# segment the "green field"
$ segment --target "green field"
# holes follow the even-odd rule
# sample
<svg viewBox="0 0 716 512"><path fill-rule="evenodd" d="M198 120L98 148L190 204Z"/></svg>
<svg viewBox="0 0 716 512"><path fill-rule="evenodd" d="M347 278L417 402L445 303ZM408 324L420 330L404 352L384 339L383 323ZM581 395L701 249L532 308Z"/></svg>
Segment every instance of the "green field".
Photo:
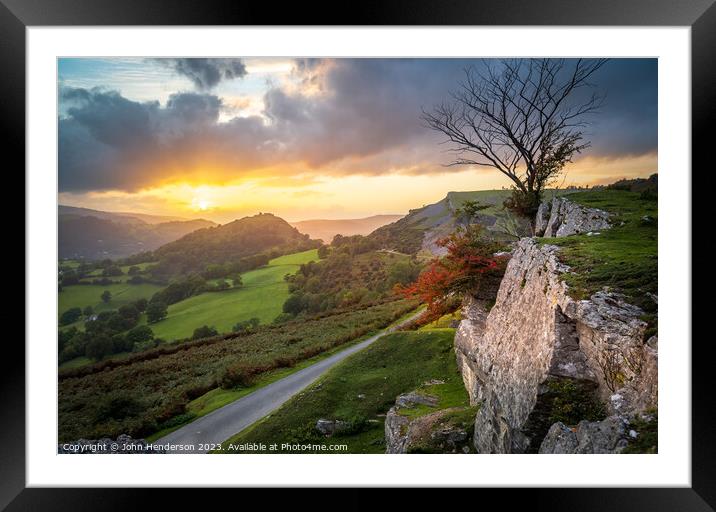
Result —
<svg viewBox="0 0 716 512"><path fill-rule="evenodd" d="M327 373L313 385L293 398L277 411L223 443L225 453L250 453L243 451L230 451L227 444L259 443L348 444L348 453L384 453L384 415L393 405L399 394L422 388L424 383L432 379L444 380L444 384L433 386L430 392L439 396L439 408L458 407L468 409L469 399L457 367L453 347L454 329L436 329L427 331L399 332L386 335L364 350L350 357ZM338 419L349 422L353 428L347 433L326 438L315 429L316 421L321 418Z"/></svg>
<svg viewBox="0 0 716 512"><path fill-rule="evenodd" d="M155 284L142 284L134 285L123 283L120 284L104 285L74 285L63 287L63 291L58 293L58 313L60 314L70 308L92 306L96 312L115 309L141 298L149 298L163 287ZM102 302L100 297L105 290L109 290L113 296L108 303Z"/></svg>
<svg viewBox="0 0 716 512"><path fill-rule="evenodd" d="M171 340L190 337L196 328L204 325L213 326L220 332L230 332L236 322L256 317L263 323L270 323L281 313L283 304L288 297L288 287L283 275L295 273L300 265L318 259L316 248L308 251L282 256L271 260L267 266L242 274L243 287L236 289L230 289L219 292L209 292L198 295L169 306L167 319L150 325L156 336L166 340Z"/></svg>
<svg viewBox="0 0 716 512"><path fill-rule="evenodd" d="M120 268L124 274L117 276L107 276L110 280L114 281L118 281L125 282L133 276L128 275L128 271L130 267L134 266L138 267L141 271L145 271L150 267L156 264L156 262L145 262L134 265L129 265L121 266ZM103 269L96 269L86 274L86 278L82 279L85 281L95 279L99 279L103 277Z"/></svg>

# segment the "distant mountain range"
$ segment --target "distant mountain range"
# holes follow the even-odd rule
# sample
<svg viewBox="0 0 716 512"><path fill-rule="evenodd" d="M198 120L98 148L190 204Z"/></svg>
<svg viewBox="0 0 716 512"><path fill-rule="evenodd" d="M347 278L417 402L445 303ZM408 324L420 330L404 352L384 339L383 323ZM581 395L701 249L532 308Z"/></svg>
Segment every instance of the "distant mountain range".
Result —
<svg viewBox="0 0 716 512"><path fill-rule="evenodd" d="M387 224L394 222L403 217L403 215L393 215L385 214L356 219L323 219L307 220L290 223L293 227L297 228L300 232L308 234L312 239L320 239L329 244L336 234L340 234L344 236L359 235L367 235L376 229Z"/></svg>
<svg viewBox="0 0 716 512"><path fill-rule="evenodd" d="M138 213L120 212L110 212L78 207L59 205L58 210L58 215L73 215L83 217L91 216L102 219L111 220L115 222L126 223L137 223L138 220L148 224L156 224L168 222L182 222L197 219L191 219L175 216L162 216ZM204 221L207 222L214 223L210 221Z"/></svg>
<svg viewBox="0 0 716 512"><path fill-rule="evenodd" d="M59 238L58 249L60 258L80 258L89 260L124 257L141 252L153 250L196 230L217 225L213 222L202 219L185 219L177 217L159 216L118 212L110 212L59 205L58 212L58 232Z"/></svg>

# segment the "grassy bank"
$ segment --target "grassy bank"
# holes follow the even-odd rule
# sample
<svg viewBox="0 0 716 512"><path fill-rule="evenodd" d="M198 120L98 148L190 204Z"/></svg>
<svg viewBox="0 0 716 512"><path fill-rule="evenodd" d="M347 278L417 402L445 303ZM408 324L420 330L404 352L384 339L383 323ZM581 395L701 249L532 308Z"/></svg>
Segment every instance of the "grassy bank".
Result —
<svg viewBox="0 0 716 512"><path fill-rule="evenodd" d="M219 337L165 346L128 356L125 360L112 361L61 372L59 386L59 433L61 441L84 438L114 437L120 433L134 435L148 435L168 427L180 417L188 412L186 408L191 401L221 387L228 389L250 387L271 371L292 367L306 360L385 327L414 308L416 304L406 301L398 301L365 308L287 323L280 326L260 328L256 333L240 336Z"/></svg>
<svg viewBox="0 0 716 512"><path fill-rule="evenodd" d="M352 356L331 370L316 383L292 399L278 410L225 443L224 451L230 453L251 453L251 450L231 451L228 444L238 445L250 443L344 444L348 446L347 453L381 453L385 452L384 429L384 416L394 404L397 395L419 388L427 381L434 379L442 380L446 383L435 387L444 399L439 406L467 405L467 394L456 366L453 348L454 329L438 329L427 331L398 332L385 336L366 349ZM316 421L321 418L343 420L351 425L349 431L326 438L315 429Z"/></svg>
<svg viewBox="0 0 716 512"><path fill-rule="evenodd" d="M542 239L543 243L561 246L560 259L572 268L572 273L566 274L564 278L576 298L586 298L606 286L624 294L630 303L640 306L648 313L656 312L656 305L646 292L656 294L658 290L658 215L656 198L629 191L604 189L592 191L578 192L570 195L570 199L585 206L602 209L611 213L612 229L603 230L597 236L577 235L568 237Z"/></svg>
<svg viewBox="0 0 716 512"><path fill-rule="evenodd" d="M221 388L216 388L197 398L188 403L186 407L186 413L172 422L170 426L146 437L148 441L152 442L211 412L237 400L257 390L318 362L330 356L362 341L375 334L375 331L364 335L340 346L322 353L317 356L304 360L292 367L286 368L280 368L267 372L259 377L251 385L227 389ZM420 309L409 311L389 325L397 325L416 313Z"/></svg>

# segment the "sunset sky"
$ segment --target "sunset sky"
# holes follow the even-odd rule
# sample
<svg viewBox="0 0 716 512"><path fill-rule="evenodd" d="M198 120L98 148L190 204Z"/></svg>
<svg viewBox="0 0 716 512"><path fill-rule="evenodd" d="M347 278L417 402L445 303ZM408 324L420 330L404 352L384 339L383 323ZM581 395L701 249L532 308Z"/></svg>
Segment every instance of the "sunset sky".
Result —
<svg viewBox="0 0 716 512"><path fill-rule="evenodd" d="M221 223L261 211L275 213L290 221L317 218L350 218L387 213L400 213L441 199L448 191L497 189L511 185L499 172L484 168L444 167L450 161L440 135L425 128L420 119L421 110L447 100L463 75L464 67L482 65L476 60L440 59L295 59L291 58L149 59L137 58L85 59L59 59L59 204L107 210L207 218ZM593 145L569 166L564 185L609 183L623 177L647 176L657 170L657 59L613 59L592 77L597 91L606 95L605 104L585 133Z"/></svg>

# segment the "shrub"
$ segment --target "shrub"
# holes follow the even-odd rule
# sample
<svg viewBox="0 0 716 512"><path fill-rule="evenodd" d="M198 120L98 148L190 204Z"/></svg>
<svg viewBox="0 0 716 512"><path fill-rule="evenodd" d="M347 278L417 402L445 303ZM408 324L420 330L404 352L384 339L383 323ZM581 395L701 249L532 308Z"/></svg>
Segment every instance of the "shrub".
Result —
<svg viewBox="0 0 716 512"><path fill-rule="evenodd" d="M152 340L154 336L151 328L144 325L133 327L126 335L127 339L131 341L132 346L138 343L146 342Z"/></svg>
<svg viewBox="0 0 716 512"><path fill-rule="evenodd" d="M95 410L95 420L97 423L113 419L118 420L131 416L135 416L140 413L143 407L139 400L120 391L112 391L99 402Z"/></svg>
<svg viewBox="0 0 716 512"><path fill-rule="evenodd" d="M114 349L112 338L102 335L95 337L88 342L85 351L86 356L97 361L112 353Z"/></svg>
<svg viewBox="0 0 716 512"><path fill-rule="evenodd" d="M82 314L82 310L78 307L73 307L64 312L60 317L59 321L60 325L68 325L75 322L80 318Z"/></svg>
<svg viewBox="0 0 716 512"><path fill-rule="evenodd" d="M482 225L476 224L459 229L448 237L437 242L439 245L448 249L447 255L441 259L434 259L425 271L419 275L417 281L407 288L397 284L396 290L410 298L420 298L427 306L427 311L421 318L426 322L433 321L450 312L459 304L459 298L466 293L477 293L483 287L493 287L505 271L506 261L503 257L495 257L494 254L501 248L500 244L482 235Z"/></svg>
<svg viewBox="0 0 716 512"><path fill-rule="evenodd" d="M194 330L193 334L191 339L195 340L197 339L206 338L218 335L218 331L213 327L211 327L204 325Z"/></svg>
<svg viewBox="0 0 716 512"><path fill-rule="evenodd" d="M145 298L141 298L137 300L133 303L133 304L136 310L140 312L140 313L145 311L147 307L148 303L147 299Z"/></svg>
<svg viewBox="0 0 716 512"><path fill-rule="evenodd" d="M528 192L513 188L510 196L505 200L503 204L506 209L519 216L529 219L531 223L533 223L538 209L541 202L541 195L538 191Z"/></svg>
<svg viewBox="0 0 716 512"><path fill-rule="evenodd" d="M245 387L249 386L254 382L257 372L255 368L245 363L236 363L225 368L219 380L220 386L225 389L230 389L238 386Z"/></svg>
<svg viewBox="0 0 716 512"><path fill-rule="evenodd" d="M167 317L168 309L166 303L160 301L156 301L152 300L147 306L146 309L147 321L150 323L155 323Z"/></svg>
<svg viewBox="0 0 716 512"><path fill-rule="evenodd" d="M255 317L251 317L253 318L243 321L239 322L233 326L232 331L238 333L249 332L255 330L258 326L260 324L260 320Z"/></svg>

